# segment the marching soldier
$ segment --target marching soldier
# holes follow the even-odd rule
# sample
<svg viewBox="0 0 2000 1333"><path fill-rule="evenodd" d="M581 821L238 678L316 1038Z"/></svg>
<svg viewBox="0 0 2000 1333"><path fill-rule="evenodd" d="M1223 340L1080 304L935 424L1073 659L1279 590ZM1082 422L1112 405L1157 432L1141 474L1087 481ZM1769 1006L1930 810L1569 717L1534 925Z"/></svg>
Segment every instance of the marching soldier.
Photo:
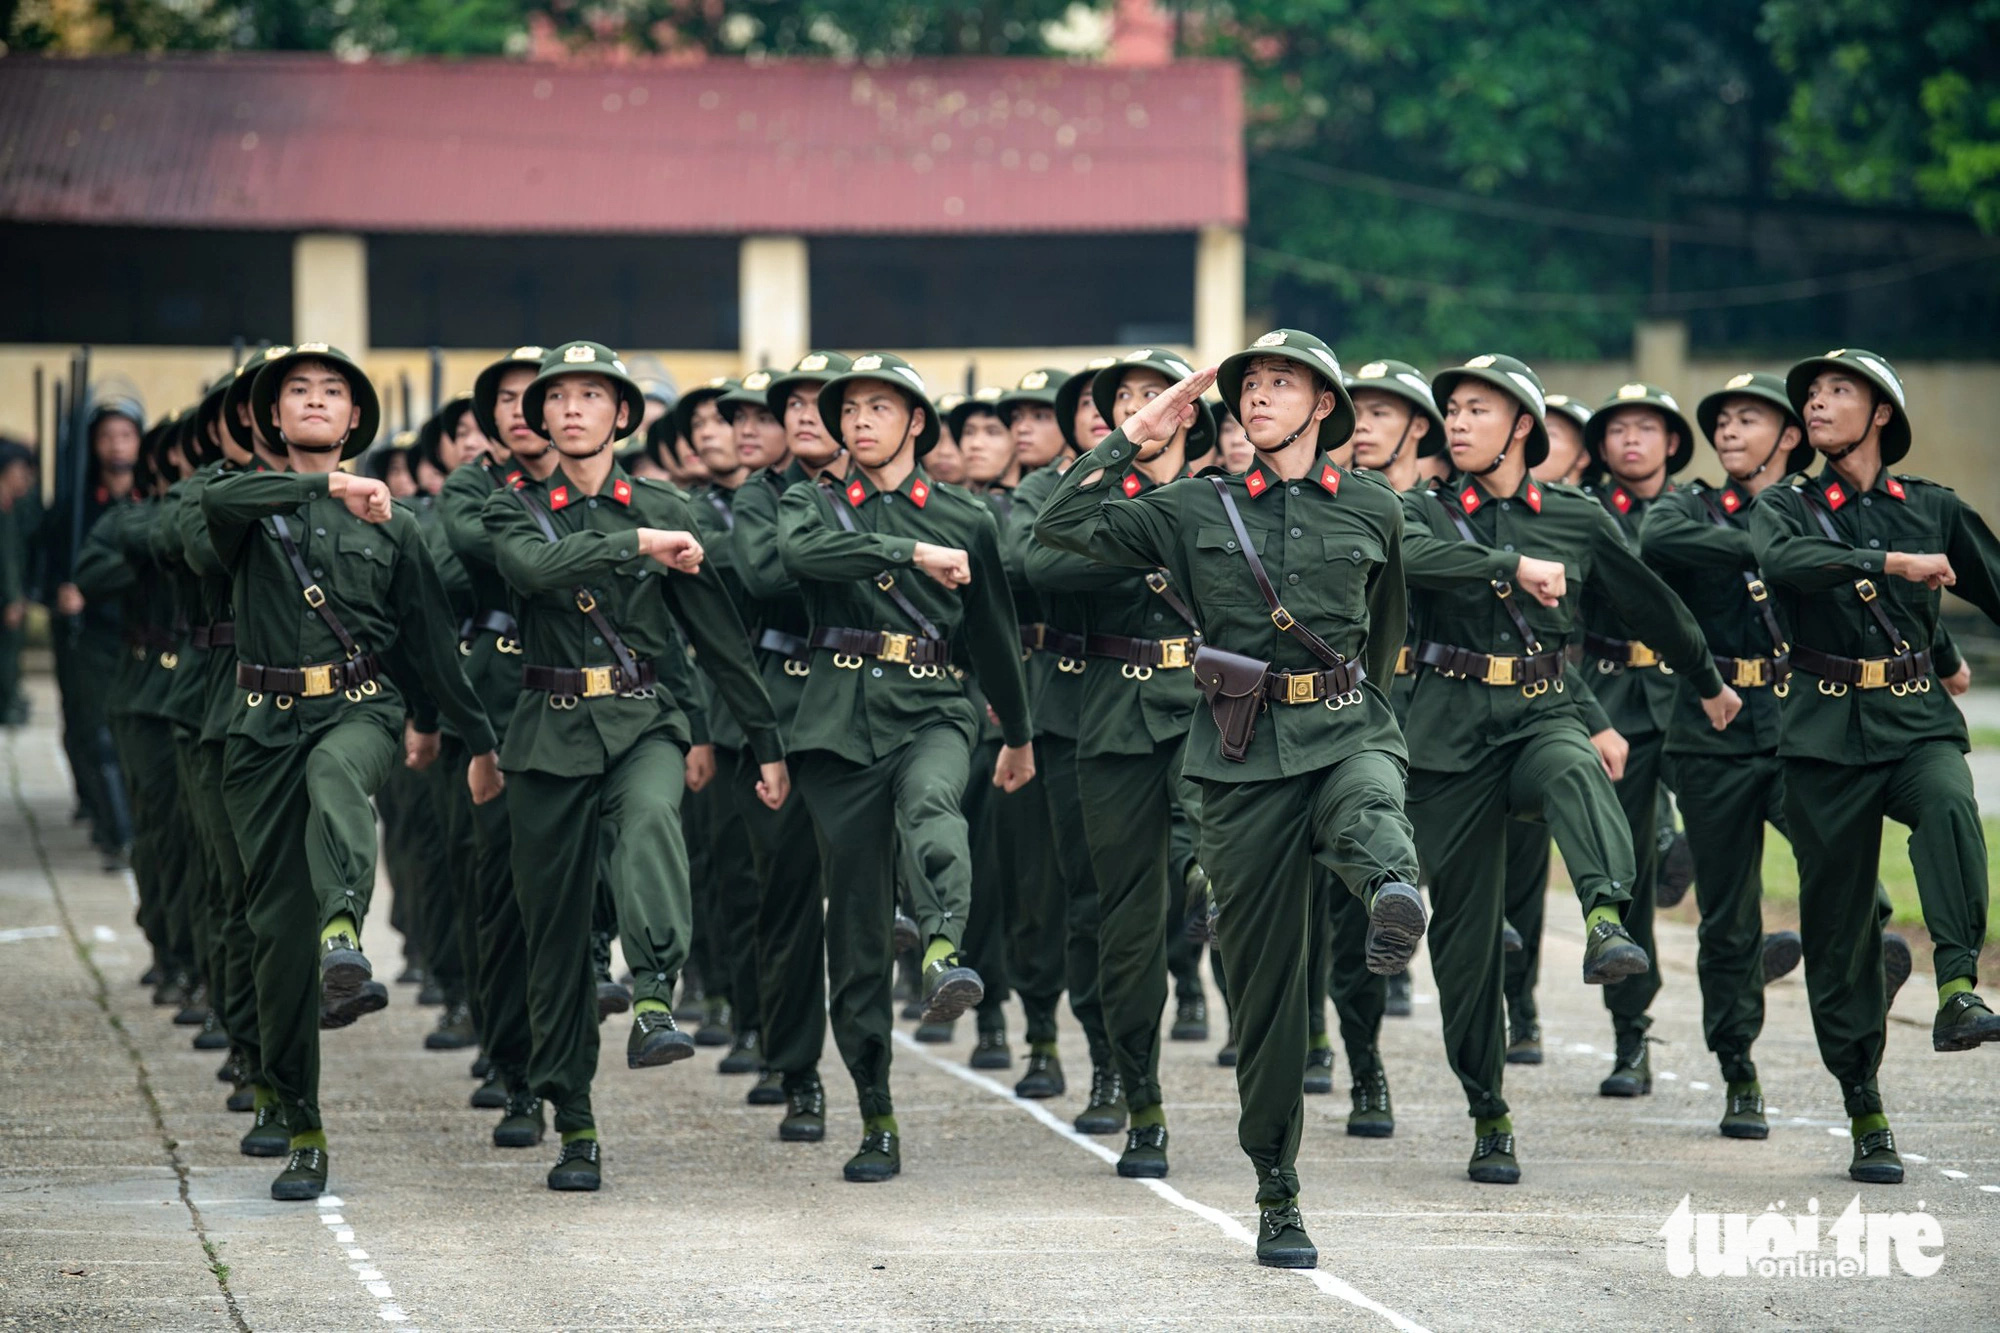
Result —
<svg viewBox="0 0 2000 1333"><path fill-rule="evenodd" d="M1259 1263L1311 1268L1318 1260L1298 1210L1295 1160L1302 1127L1307 1034L1307 944L1314 863L1325 865L1368 904L1367 967L1382 975L1405 965L1425 931L1415 852L1402 808L1403 747L1381 682L1391 681L1405 626L1401 512L1386 486L1335 466L1326 453L1351 435L1354 414L1335 358L1320 338L1278 329L1211 370L1185 378L1132 415L1072 468L1041 513L1037 538L1104 562L1166 571L1174 588L1184 590L1203 637L1194 668L1211 707L1196 711L1184 770L1201 785L1201 848L1219 906L1216 926L1238 1038L1239 1139L1257 1175ZM1204 476L1105 500L1098 487L1122 487L1130 465L1196 422L1199 396L1213 382L1256 448L1256 465L1240 478Z"/></svg>
<svg viewBox="0 0 2000 1333"><path fill-rule="evenodd" d="M1711 726L1725 727L1740 703L1717 674L1691 615L1637 556L1597 502L1566 486L1543 486L1528 474L1548 450L1542 388L1532 370L1514 358L1486 354L1434 376L1433 390L1442 401L1454 474L1435 492L1405 492L1407 572L1417 600L1417 677L1404 727L1412 753L1408 804L1429 871L1434 909L1430 948L1439 988L1448 1061L1464 1087L1476 1134L1467 1174L1476 1182L1510 1184L1520 1180L1513 1127L1501 1089L1505 1044L1501 1019L1503 952L1501 931L1510 819L1545 822L1564 855L1586 922L1583 980L1598 985L1648 972L1652 962L1619 919L1632 906L1635 857L1611 784L1623 769L1623 744L1604 722L1563 651L1576 629L1568 593L1595 592L1661 648L1675 669L1693 681Z"/></svg>
<svg viewBox="0 0 2000 1333"><path fill-rule="evenodd" d="M1908 824L1925 920L1932 936L1939 1003L1933 1025L1933 1049L1956 1052L2000 1039L2000 1020L1975 991L1988 903L1986 848L1965 754L1968 744L1962 714L1934 684L1940 589L1947 587L2000 620L2000 548L1984 519L1944 486L1888 469L1909 453L1913 434L1901 379L1885 360L1865 349L1841 349L1795 364L1786 376L1786 396L1826 467L1765 491L1751 511L1751 532L1759 566L1774 588L1792 634L1793 686L1783 703L1778 744L1785 780L1785 809L1799 866L1805 974L1822 1061L1840 1083L1853 1144L1850 1177L1865 1183L1901 1183L1904 1173L1877 1080L1886 1034L1884 959L1874 884L1884 817Z"/></svg>
<svg viewBox="0 0 2000 1333"><path fill-rule="evenodd" d="M453 717L474 756L468 772L475 800L493 799L500 787L491 730L462 673L444 615L444 592L414 522L394 512L384 485L337 470L372 441L380 416L374 389L357 365L327 345L308 343L262 363L249 392L253 415L286 450L291 473L244 472L210 480L201 500L219 562L231 570L240 698L226 745L224 794L245 864L248 917L256 939L256 986L264 1077L273 1089L291 1137L288 1164L271 1185L274 1199L311 1199L326 1188L328 1156L318 1103L318 1036L322 1006L335 1024L382 1006L387 998L358 944L374 880L376 838L369 801L402 751L405 705L391 666L412 689L421 681L420 713L438 709Z"/></svg>
<svg viewBox="0 0 2000 1333"><path fill-rule="evenodd" d="M845 484L794 485L781 500L780 551L808 607L813 657L794 735L802 792L817 828L830 890L827 933L831 1012L835 1035L860 1097L865 1136L842 1173L848 1181L884 1181L900 1171L900 1144L889 1085L894 887L898 868L906 875L923 942L924 1021L949 1021L981 1001L983 982L959 957L971 895L968 834L959 805L978 728L977 715L950 669L955 645L1002 723L1004 739L994 770L995 785L1012 792L1034 777L1030 724L1015 623L990 512L963 491L933 486L920 461L939 436L938 414L917 373L897 356L871 353L822 386L819 397L822 425L848 452L851 466Z"/></svg>
<svg viewBox="0 0 2000 1333"><path fill-rule="evenodd" d="M668 656L678 650L672 622L683 626L760 762L759 796L772 808L784 803L790 783L771 705L751 662L740 619L715 573L703 571L690 503L668 484L630 479L610 450L644 415L642 396L614 352L600 344L580 340L552 349L521 395L526 426L552 441L560 460L539 483L524 476L488 497L482 513L498 569L513 590L525 666L506 743L513 877L527 939L530 1090L553 1105L563 1147L546 1183L554 1190L597 1190L602 1156L589 1095L599 1047L590 932L601 855L626 959L635 973L628 1067L659 1066L691 1056L694 1043L676 1027L669 1003L688 949L691 919L688 861L679 818L691 736Z"/></svg>

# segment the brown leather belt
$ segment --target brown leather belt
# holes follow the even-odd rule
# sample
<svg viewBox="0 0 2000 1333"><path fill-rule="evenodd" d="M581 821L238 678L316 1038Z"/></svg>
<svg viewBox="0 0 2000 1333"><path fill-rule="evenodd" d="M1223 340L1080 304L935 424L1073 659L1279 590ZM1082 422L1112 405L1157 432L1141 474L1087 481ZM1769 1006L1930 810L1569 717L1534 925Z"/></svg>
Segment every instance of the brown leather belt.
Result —
<svg viewBox="0 0 2000 1333"><path fill-rule="evenodd" d="M233 646L236 641L234 621L220 621L207 625L197 625L190 629L190 642L196 649L209 649Z"/></svg>
<svg viewBox="0 0 2000 1333"><path fill-rule="evenodd" d="M1406 643L1399 650L1394 673L1399 677L1413 675L1415 670L1415 656L1413 647Z"/></svg>
<svg viewBox="0 0 2000 1333"><path fill-rule="evenodd" d="M1790 656L1792 665L1801 671L1820 678L1822 682L1865 690L1888 688L1899 694L1927 690L1933 667L1931 653L1926 649L1893 657L1853 659L1823 653L1794 643ZM1841 693L1839 689L1829 690L1822 684L1822 693Z"/></svg>
<svg viewBox="0 0 2000 1333"><path fill-rule="evenodd" d="M524 689L545 692L558 697L595 698L626 694L648 689L657 684L657 672L652 662L637 662L637 680L628 679L622 669L614 665L579 668L566 668L526 665L522 666L522 685Z"/></svg>
<svg viewBox="0 0 2000 1333"><path fill-rule="evenodd" d="M1084 649L1087 656L1113 659L1135 669L1181 669L1189 666L1193 650L1200 641L1190 636L1156 640L1116 635L1092 634L1084 638Z"/></svg>
<svg viewBox="0 0 2000 1333"><path fill-rule="evenodd" d="M836 656L836 665L850 665L838 660L844 658L856 659L850 664L858 667L861 657L910 666L944 666L949 664L951 655L948 641L907 634L833 627L818 627L811 631L808 641L811 648L829 650Z"/></svg>
<svg viewBox="0 0 2000 1333"><path fill-rule="evenodd" d="M1774 687L1784 688L1791 674L1789 654L1773 657L1759 657L1741 658L1716 655L1711 658L1725 682L1735 689Z"/></svg>
<svg viewBox="0 0 2000 1333"><path fill-rule="evenodd" d="M1584 653L1614 668L1642 669L1659 668L1669 671L1656 651L1640 641L1615 639L1586 632L1583 639Z"/></svg>
<svg viewBox="0 0 2000 1333"><path fill-rule="evenodd" d="M1294 705L1322 702L1336 708L1359 700L1359 687L1368 678L1361 662L1352 661L1338 666L1310 672L1272 671L1266 674L1266 696L1271 702Z"/></svg>
<svg viewBox="0 0 2000 1333"><path fill-rule="evenodd" d="M169 649L175 646L175 636L170 630L152 626L128 627L125 632L125 642L133 651L135 657L143 658L153 651Z"/></svg>
<svg viewBox="0 0 2000 1333"><path fill-rule="evenodd" d="M810 662L811 647L805 637L773 628L767 628L760 633L756 646L761 650L772 652L794 662Z"/></svg>
<svg viewBox="0 0 2000 1333"><path fill-rule="evenodd" d="M268 694L281 697L323 697L339 692L376 693L372 685L383 673L376 655L365 653L350 661L293 668L272 667L239 662L236 667L237 685L255 695Z"/></svg>
<svg viewBox="0 0 2000 1333"><path fill-rule="evenodd" d="M458 638L463 643L468 643L486 633L491 633L501 638L518 641L519 631L517 622L510 614L500 611L486 611L462 621L458 630Z"/></svg>
<svg viewBox="0 0 2000 1333"><path fill-rule="evenodd" d="M1082 659L1087 653L1085 636L1064 631L1053 625L1039 622L1020 626L1023 652L1050 652L1067 659Z"/></svg>
<svg viewBox="0 0 2000 1333"><path fill-rule="evenodd" d="M1567 660L1560 650L1525 656L1511 656L1488 654L1438 642L1426 641L1417 645L1414 655L1416 663L1434 668L1448 678L1469 679L1491 687L1531 687L1561 681Z"/></svg>

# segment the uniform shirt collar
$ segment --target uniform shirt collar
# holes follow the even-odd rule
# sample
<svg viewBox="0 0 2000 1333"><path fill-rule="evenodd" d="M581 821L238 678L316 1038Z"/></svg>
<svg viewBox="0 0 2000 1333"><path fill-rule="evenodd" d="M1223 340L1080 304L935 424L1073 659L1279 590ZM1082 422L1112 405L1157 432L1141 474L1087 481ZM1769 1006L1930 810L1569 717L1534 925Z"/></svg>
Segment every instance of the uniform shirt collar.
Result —
<svg viewBox="0 0 2000 1333"><path fill-rule="evenodd" d="M1811 483L1828 509L1838 511L1858 495L1853 486L1828 463ZM1879 471L1870 494L1882 494L1901 502L1907 502L1907 490L1903 482L1884 468Z"/></svg>
<svg viewBox="0 0 2000 1333"><path fill-rule="evenodd" d="M834 481L835 486L853 508L859 509L880 493L863 468L855 467L844 483ZM921 510L929 501L935 484L918 464L894 490Z"/></svg>
<svg viewBox="0 0 2000 1333"><path fill-rule="evenodd" d="M1338 496L1346 470L1336 464L1330 454L1322 452L1313 468L1302 481L1312 481L1328 494ZM1284 484L1274 471L1259 461L1242 476L1250 499L1257 499L1269 491L1284 489Z"/></svg>
<svg viewBox="0 0 2000 1333"><path fill-rule="evenodd" d="M549 505L552 510L561 510L569 505L592 497L578 486L568 475L560 462L543 483L547 492ZM603 488L597 495L623 506L629 506L633 496L634 482L620 465L614 462Z"/></svg>
<svg viewBox="0 0 2000 1333"><path fill-rule="evenodd" d="M1445 493L1451 496L1460 509L1469 516L1495 499L1518 499L1530 512L1540 514L1546 494L1545 488L1530 474L1524 473L1521 483L1511 495L1497 496L1490 492L1478 478L1463 472L1455 472L1445 485Z"/></svg>

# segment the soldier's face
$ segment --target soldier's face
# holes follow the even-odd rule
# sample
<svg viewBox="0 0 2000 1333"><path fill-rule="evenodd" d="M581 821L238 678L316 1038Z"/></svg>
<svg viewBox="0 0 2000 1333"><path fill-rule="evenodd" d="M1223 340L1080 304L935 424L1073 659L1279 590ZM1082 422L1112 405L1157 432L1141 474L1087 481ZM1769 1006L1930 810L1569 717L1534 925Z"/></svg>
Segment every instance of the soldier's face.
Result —
<svg viewBox="0 0 2000 1333"><path fill-rule="evenodd" d="M1276 450L1287 437L1316 421L1322 421L1333 413L1338 400L1316 375L1285 357L1255 357L1246 365L1240 387L1238 417L1254 450ZM1345 441L1322 441L1323 446L1336 448Z"/></svg>
<svg viewBox="0 0 2000 1333"><path fill-rule="evenodd" d="M323 363L307 360L292 364L280 385L274 409L277 425L289 443L309 448L328 449L339 445L359 422L360 413L345 375Z"/></svg>
<svg viewBox="0 0 2000 1333"><path fill-rule="evenodd" d="M493 415L500 433L502 446L515 455L526 458L538 458L550 446L528 426L523 412L522 397L527 386L535 377L535 370L526 366L515 366L505 371L498 381Z"/></svg>
<svg viewBox="0 0 2000 1333"><path fill-rule="evenodd" d="M784 430L789 449L810 465L823 463L831 458L836 448L827 437L819 412L816 386L808 384L790 390L785 401Z"/></svg>
<svg viewBox="0 0 2000 1333"><path fill-rule="evenodd" d="M703 466L712 476L730 477L741 468L733 430L721 414L713 396L697 404L690 416L690 436L695 451Z"/></svg>
<svg viewBox="0 0 2000 1333"><path fill-rule="evenodd" d="M1463 471L1480 472L1493 465L1503 451L1525 440L1533 421L1514 399L1493 386L1474 380L1465 380L1452 391L1444 411L1448 446L1454 466Z"/></svg>
<svg viewBox="0 0 2000 1333"><path fill-rule="evenodd" d="M492 445L479 426L476 414L468 409L461 412L455 427L453 439L456 447L459 466L492 455Z"/></svg>
<svg viewBox="0 0 2000 1333"><path fill-rule="evenodd" d="M1009 416L1008 425L1014 441L1017 456L1024 470L1034 470L1052 461L1062 453L1065 443L1053 406L1036 403L1023 403L1013 407ZM1079 434L1079 441L1093 438Z"/></svg>
<svg viewBox="0 0 2000 1333"><path fill-rule="evenodd" d="M104 472L130 472L136 464L141 444L141 432L134 422L122 415L105 415L94 424L91 439L91 448Z"/></svg>
<svg viewBox="0 0 2000 1333"><path fill-rule="evenodd" d="M1219 428L1221 463L1225 470L1233 474L1238 474L1248 471L1253 464L1255 453L1248 436L1242 425L1233 414L1225 412L1218 415L1221 419Z"/></svg>
<svg viewBox="0 0 2000 1333"><path fill-rule="evenodd" d="M417 490L426 495L434 496L441 492L445 477L445 473L426 459L418 459L415 464L415 486Z"/></svg>
<svg viewBox="0 0 2000 1333"><path fill-rule="evenodd" d="M622 402L609 379L599 374L579 373L559 376L549 383L543 401L543 419L555 447L567 454L584 457L595 453L628 425L629 407Z"/></svg>
<svg viewBox="0 0 2000 1333"><path fill-rule="evenodd" d="M935 447L925 456L924 466L935 480L955 484L963 484L970 479L965 455L959 444L948 430L943 430Z"/></svg>
<svg viewBox="0 0 2000 1333"><path fill-rule="evenodd" d="M1387 466L1400 445L1406 452L1414 454L1420 441L1427 435L1431 423L1411 405L1395 395L1378 390L1356 390L1352 394L1357 420L1352 438L1354 446L1353 462L1359 468L1379 469Z"/></svg>
<svg viewBox="0 0 2000 1333"><path fill-rule="evenodd" d="M1711 437L1718 458L1730 476L1739 479L1748 478L1773 458L1783 437L1788 447L1796 442L1796 431L1775 406L1756 398L1744 396L1725 399L1717 414Z"/></svg>
<svg viewBox="0 0 2000 1333"><path fill-rule="evenodd" d="M391 454L385 466L385 483L393 498L409 498L417 494L417 486L410 470L409 459L406 453Z"/></svg>
<svg viewBox="0 0 2000 1333"><path fill-rule="evenodd" d="M1012 435L996 413L990 410L979 410L966 413L957 441L968 480L980 483L992 483L1005 477L1014 462L1016 451ZM927 458L927 466L936 474L934 464Z"/></svg>
<svg viewBox="0 0 2000 1333"><path fill-rule="evenodd" d="M1887 403L1877 404L1872 386L1858 377L1828 370L1815 377L1809 388L1803 414L1809 439L1815 449L1836 451L1861 439L1870 429L1885 426L1894 414Z"/></svg>
<svg viewBox="0 0 2000 1333"><path fill-rule="evenodd" d="M1552 412L1547 415L1546 425L1550 443L1548 454L1544 461L1531 470L1536 480L1543 482L1571 482L1580 478L1586 458L1586 448L1581 429L1565 412Z"/></svg>
<svg viewBox="0 0 2000 1333"><path fill-rule="evenodd" d="M1677 439L1676 433L1670 429L1663 415L1653 408L1636 406L1615 409L1611 412L1604 432L1602 450L1605 467L1616 477L1627 482L1646 481L1664 473L1669 454Z"/></svg>
<svg viewBox="0 0 2000 1333"><path fill-rule="evenodd" d="M901 392L885 381L859 380L847 383L842 400L841 431L851 455L864 467L879 467L888 463L922 431L924 423L923 411L910 403Z"/></svg>
<svg viewBox="0 0 2000 1333"><path fill-rule="evenodd" d="M1110 433L1112 426L1103 419L1097 408L1086 378L1078 400L1072 423L1072 433L1081 448L1088 450Z"/></svg>
<svg viewBox="0 0 2000 1333"><path fill-rule="evenodd" d="M739 404L734 407L731 424L740 465L755 470L782 462L786 456L786 430L767 407L751 404Z"/></svg>

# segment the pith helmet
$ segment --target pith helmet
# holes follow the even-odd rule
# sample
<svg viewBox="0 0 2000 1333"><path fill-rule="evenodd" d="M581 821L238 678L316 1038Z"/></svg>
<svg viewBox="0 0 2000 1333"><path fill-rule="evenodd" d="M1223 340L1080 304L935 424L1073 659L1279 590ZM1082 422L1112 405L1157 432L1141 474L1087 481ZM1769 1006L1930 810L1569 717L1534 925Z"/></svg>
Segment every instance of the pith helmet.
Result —
<svg viewBox="0 0 2000 1333"><path fill-rule="evenodd" d="M914 439L914 455L920 459L935 446L941 434L939 415L919 374L902 358L890 353L870 353L856 358L847 371L829 379L820 389L820 411L823 425L833 440L845 445L840 422L840 409L846 386L856 381L875 380L891 384L915 407L924 409L925 423Z"/></svg>
<svg viewBox="0 0 2000 1333"><path fill-rule="evenodd" d="M1648 408L1659 414L1679 439L1665 463L1668 475L1678 473L1692 460L1694 453L1694 438L1692 430L1676 399L1663 388L1642 382L1629 382L1622 385L1593 412L1583 431L1587 450L1597 464L1604 466L1602 451L1604 438L1613 417L1619 410L1630 408Z"/></svg>
<svg viewBox="0 0 2000 1333"><path fill-rule="evenodd" d="M472 407L482 432L503 449L507 443L501 436L496 411L500 382L510 369L521 368L537 373L548 352L540 345L525 345L517 348L481 370L475 380L472 392Z"/></svg>
<svg viewBox="0 0 2000 1333"><path fill-rule="evenodd" d="M551 349L542 362L536 377L523 393L523 411L527 426L546 438L550 436L544 417L545 397L551 382L566 375L596 374L610 381L619 401L627 407L628 419L617 431L627 434L637 430L643 418L645 405L643 394L618 357L608 346L585 340L576 340Z"/></svg>
<svg viewBox="0 0 2000 1333"><path fill-rule="evenodd" d="M1697 405L1696 418L1704 435L1713 443L1717 419L1723 407L1732 398L1753 398L1768 404L1780 412L1784 424L1799 430L1799 441L1788 453L1783 464L1784 473L1796 472L1809 466L1813 451L1805 436L1804 424L1787 396L1785 380L1776 374L1764 372L1745 372L1732 377L1721 389L1707 395Z"/></svg>
<svg viewBox="0 0 2000 1333"><path fill-rule="evenodd" d="M1260 357L1278 357L1290 360L1314 372L1336 396L1336 408L1322 425L1319 438L1322 449L1338 448L1352 436L1356 418L1338 359L1322 338L1296 329L1277 329L1260 336L1250 347L1221 361L1216 382L1224 407L1241 421L1240 403L1243 375L1250 362Z"/></svg>
<svg viewBox="0 0 2000 1333"><path fill-rule="evenodd" d="M1525 363L1514 357L1497 354L1483 354L1472 358L1462 365L1439 371L1432 379L1434 399L1447 403L1456 387L1466 379L1484 382L1502 390L1531 416L1532 424L1525 446L1526 463L1531 468L1544 461L1548 455L1549 442L1546 425L1546 395L1538 375Z"/></svg>
<svg viewBox="0 0 2000 1333"><path fill-rule="evenodd" d="M343 440L340 452L342 460L356 457L373 442L380 425L381 413L376 390L361 367L340 350L320 342L302 342L267 358L258 367L249 391L253 417L274 441L280 439L273 412L288 369L305 361L318 361L333 367L348 381L349 393L360 410L359 421Z"/></svg>
<svg viewBox="0 0 2000 1333"><path fill-rule="evenodd" d="M1418 457L1429 457L1443 454L1447 448L1442 418L1433 396L1429 382L1413 364L1395 360L1378 360L1365 363L1356 370L1347 385L1351 397L1353 392L1363 390L1387 393L1402 400L1428 420L1430 429L1418 444Z"/></svg>
<svg viewBox="0 0 2000 1333"><path fill-rule="evenodd" d="M1900 460L1909 452L1912 440L1905 390L1899 375L1885 359L1867 349L1843 348L1799 362L1788 371L1785 380L1788 400L1802 418L1812 380L1824 371L1835 370L1864 380L1875 387L1892 409L1892 416L1881 432L1882 461L1886 467Z"/></svg>
<svg viewBox="0 0 2000 1333"><path fill-rule="evenodd" d="M1117 392L1127 372L1134 369L1147 369L1166 377L1171 383L1180 381L1193 373L1193 368L1174 353L1145 347L1119 357L1113 367L1101 370L1093 376L1089 387L1093 402L1102 418L1108 423L1112 422ZM1191 464L1211 453L1217 444L1218 435L1211 407L1204 401L1197 401L1195 419L1189 428L1185 458Z"/></svg>

